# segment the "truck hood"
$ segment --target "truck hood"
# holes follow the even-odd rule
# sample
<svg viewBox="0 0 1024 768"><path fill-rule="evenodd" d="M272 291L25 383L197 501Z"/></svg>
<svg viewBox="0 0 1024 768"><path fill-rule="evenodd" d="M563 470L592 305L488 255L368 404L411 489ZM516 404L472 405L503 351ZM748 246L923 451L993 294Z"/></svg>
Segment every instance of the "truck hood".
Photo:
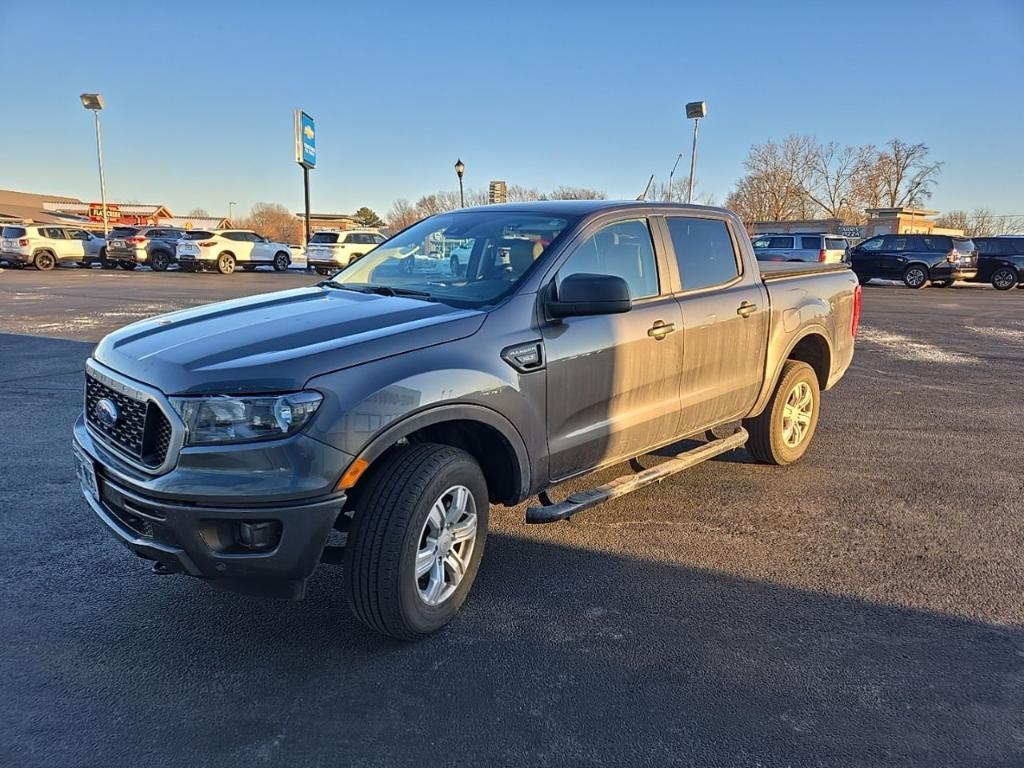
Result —
<svg viewBox="0 0 1024 768"><path fill-rule="evenodd" d="M322 374L470 336L478 330L486 313L413 298L382 296L329 288L310 287L254 296L166 314L131 324L106 336L93 351L95 360L133 379L152 385L169 395L279 392L300 390L309 379Z"/></svg>

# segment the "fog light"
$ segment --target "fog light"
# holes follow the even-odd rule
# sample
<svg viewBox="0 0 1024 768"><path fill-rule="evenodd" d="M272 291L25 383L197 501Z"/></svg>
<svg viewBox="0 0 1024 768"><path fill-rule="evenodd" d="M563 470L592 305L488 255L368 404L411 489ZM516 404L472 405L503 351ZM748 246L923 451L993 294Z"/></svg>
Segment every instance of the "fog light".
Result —
<svg viewBox="0 0 1024 768"><path fill-rule="evenodd" d="M279 521L259 521L255 522L236 522L235 538L239 545L255 551L268 550L277 546L281 536L281 525Z"/></svg>

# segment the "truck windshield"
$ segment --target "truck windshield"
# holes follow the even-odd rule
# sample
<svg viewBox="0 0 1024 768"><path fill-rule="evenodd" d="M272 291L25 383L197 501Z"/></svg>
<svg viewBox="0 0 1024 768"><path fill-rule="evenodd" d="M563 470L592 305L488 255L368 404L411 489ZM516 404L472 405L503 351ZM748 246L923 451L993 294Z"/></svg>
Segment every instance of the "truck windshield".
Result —
<svg viewBox="0 0 1024 768"><path fill-rule="evenodd" d="M575 219L534 213L478 209L437 215L424 220L395 236L333 276L331 283L339 287L396 289L419 293L455 306L478 307L493 303L511 291L520 281L530 268Z"/></svg>

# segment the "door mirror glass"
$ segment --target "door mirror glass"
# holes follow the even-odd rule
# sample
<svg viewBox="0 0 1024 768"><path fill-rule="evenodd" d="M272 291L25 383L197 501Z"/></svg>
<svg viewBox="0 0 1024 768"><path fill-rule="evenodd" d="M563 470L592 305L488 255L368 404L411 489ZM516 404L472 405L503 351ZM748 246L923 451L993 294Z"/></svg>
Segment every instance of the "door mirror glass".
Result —
<svg viewBox="0 0 1024 768"><path fill-rule="evenodd" d="M625 313L631 310L631 304L629 285L622 277L602 274L576 273L563 278L557 289L557 299L549 300L546 305L549 314L555 318Z"/></svg>

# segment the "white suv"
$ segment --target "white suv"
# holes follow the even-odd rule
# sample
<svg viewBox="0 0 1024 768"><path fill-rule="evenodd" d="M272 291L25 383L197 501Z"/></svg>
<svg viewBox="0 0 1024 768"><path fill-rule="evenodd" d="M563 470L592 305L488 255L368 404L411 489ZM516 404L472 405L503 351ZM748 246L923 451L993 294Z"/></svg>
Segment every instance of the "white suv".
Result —
<svg viewBox="0 0 1024 768"><path fill-rule="evenodd" d="M94 263L106 263L106 240L80 228L57 225L27 225L5 225L0 233L0 260L5 261L18 268L31 264L41 271L53 270L60 262L73 262L86 267Z"/></svg>
<svg viewBox="0 0 1024 768"><path fill-rule="evenodd" d="M387 239L375 230L364 230L332 231L321 231L314 234L310 239L305 253L308 266L313 266L320 275L327 275L347 266L353 261L365 255Z"/></svg>
<svg viewBox="0 0 1024 768"><path fill-rule="evenodd" d="M176 248L176 258L181 268L192 272L201 271L206 268L214 268L222 274L230 274L239 266L249 272L262 265L272 266L275 271L285 271L292 260L288 244L274 242L252 231L246 230L189 231L183 239L178 241Z"/></svg>

